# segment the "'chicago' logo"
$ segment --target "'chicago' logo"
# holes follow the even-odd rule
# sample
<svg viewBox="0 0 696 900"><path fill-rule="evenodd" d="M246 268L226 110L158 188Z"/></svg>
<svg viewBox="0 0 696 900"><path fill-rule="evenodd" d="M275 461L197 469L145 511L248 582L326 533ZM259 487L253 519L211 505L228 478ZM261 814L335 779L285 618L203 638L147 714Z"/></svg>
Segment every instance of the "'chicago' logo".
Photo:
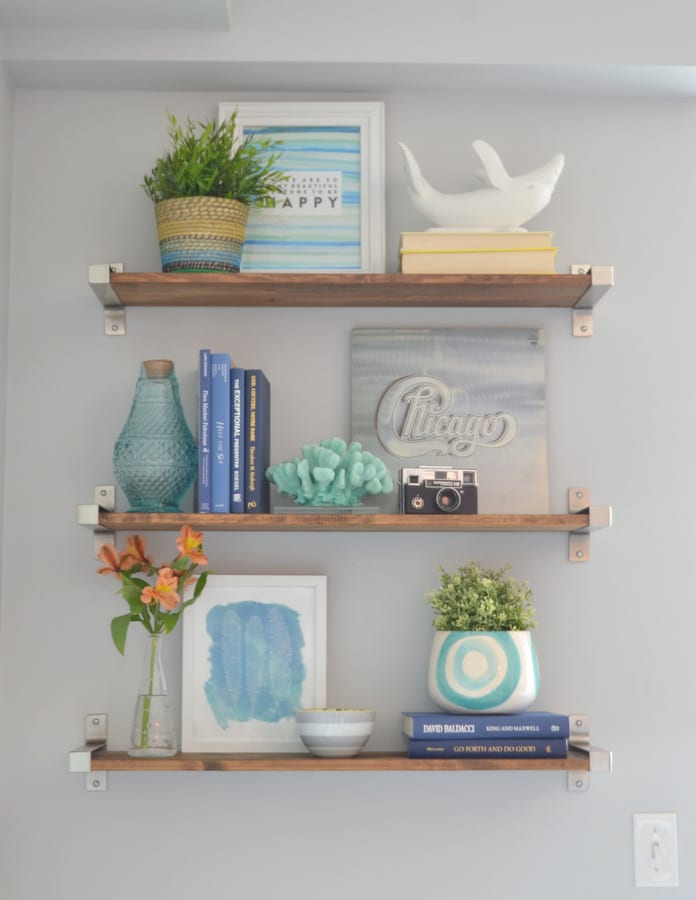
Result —
<svg viewBox="0 0 696 900"><path fill-rule="evenodd" d="M452 393L449 387L438 378L422 375L414 375L399 379L387 389L377 408L377 430L379 439L384 448L393 455L406 458L433 453L458 457L471 456L478 447L498 448L509 444L516 436L518 428L515 416L501 411L478 414L448 414L452 401Z"/></svg>

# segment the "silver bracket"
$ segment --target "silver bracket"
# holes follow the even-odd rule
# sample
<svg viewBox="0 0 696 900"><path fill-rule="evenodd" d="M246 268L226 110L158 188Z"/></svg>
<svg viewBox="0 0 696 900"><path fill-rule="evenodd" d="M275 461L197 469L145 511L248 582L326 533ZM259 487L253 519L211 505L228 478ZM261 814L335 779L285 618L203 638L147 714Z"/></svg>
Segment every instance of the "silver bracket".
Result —
<svg viewBox="0 0 696 900"><path fill-rule="evenodd" d="M608 506L591 506L589 502L590 496L589 487L575 487L568 490L568 512L574 514L586 512L589 518L587 527L569 533L569 554L568 558L570 562L588 562L590 558L590 531L599 528L611 527L612 521L612 508Z"/></svg>
<svg viewBox="0 0 696 900"><path fill-rule="evenodd" d="M570 731L569 746L586 754L589 759L589 770L610 773L612 769L612 752L590 745L590 717L584 714L571 714L570 719ZM590 779L588 770L568 770L567 775L567 789L572 792L584 792L589 790Z"/></svg>
<svg viewBox="0 0 696 900"><path fill-rule="evenodd" d="M104 333L109 336L120 336L125 335L125 308L111 286L110 281L110 276L112 272L124 273L124 265L120 263L111 263L109 264L94 264L88 266L88 280L90 285L104 308Z"/></svg>
<svg viewBox="0 0 696 900"><path fill-rule="evenodd" d="M587 264L575 264L571 267L571 274L578 275L591 274L591 285L572 310L572 332L574 337L591 337L593 333L593 316L592 309L603 295L614 285L613 266L594 266Z"/></svg>
<svg viewBox="0 0 696 900"><path fill-rule="evenodd" d="M94 559L98 558L99 551L106 544L115 544L115 533L100 527L99 517L100 509L111 512L115 511L115 487L111 485L97 485L94 490L94 502L90 504L78 504L77 511L77 524L93 528L93 547Z"/></svg>
<svg viewBox="0 0 696 900"><path fill-rule="evenodd" d="M107 772L91 772L92 753L106 747L107 733L107 714L88 714L85 718L85 742L83 746L69 753L69 772L86 772L86 790L91 791L107 791Z"/></svg>
<svg viewBox="0 0 696 900"><path fill-rule="evenodd" d="M593 315L592 311L572 309L572 332L574 337L590 337L594 334L593 325Z"/></svg>

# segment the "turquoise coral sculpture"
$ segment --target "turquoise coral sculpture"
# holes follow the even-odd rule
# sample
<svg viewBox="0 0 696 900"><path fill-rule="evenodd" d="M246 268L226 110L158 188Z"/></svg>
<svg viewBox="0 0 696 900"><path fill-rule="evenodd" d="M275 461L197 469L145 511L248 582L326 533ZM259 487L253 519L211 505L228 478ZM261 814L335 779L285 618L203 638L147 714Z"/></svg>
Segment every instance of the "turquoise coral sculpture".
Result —
<svg viewBox="0 0 696 900"><path fill-rule="evenodd" d="M302 457L272 465L266 471L266 478L277 486L280 493L295 497L296 504L314 506L358 506L366 494L375 495L392 492L394 485L391 476L383 462L368 451L363 451L360 442L347 443L343 439L335 437L322 440L319 444L308 444L302 446Z"/></svg>

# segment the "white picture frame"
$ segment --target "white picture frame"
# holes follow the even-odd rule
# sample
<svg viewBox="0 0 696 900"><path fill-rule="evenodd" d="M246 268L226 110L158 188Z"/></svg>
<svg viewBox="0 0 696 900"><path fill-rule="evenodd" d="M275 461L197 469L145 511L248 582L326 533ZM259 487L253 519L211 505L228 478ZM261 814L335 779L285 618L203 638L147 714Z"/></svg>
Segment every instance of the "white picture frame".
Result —
<svg viewBox="0 0 696 900"><path fill-rule="evenodd" d="M182 690L182 752L296 752L306 750L297 733L294 712L297 708L326 706L326 629L327 577L322 575L211 575L198 601L188 608L183 619Z"/></svg>
<svg viewBox="0 0 696 900"><path fill-rule="evenodd" d="M240 139L252 132L264 138L280 140L278 168L293 175L285 194L277 197L272 208L251 208L240 271L254 272L382 273L385 269L384 106L382 102L230 102L219 103L219 120L224 121L235 112L237 133Z"/></svg>

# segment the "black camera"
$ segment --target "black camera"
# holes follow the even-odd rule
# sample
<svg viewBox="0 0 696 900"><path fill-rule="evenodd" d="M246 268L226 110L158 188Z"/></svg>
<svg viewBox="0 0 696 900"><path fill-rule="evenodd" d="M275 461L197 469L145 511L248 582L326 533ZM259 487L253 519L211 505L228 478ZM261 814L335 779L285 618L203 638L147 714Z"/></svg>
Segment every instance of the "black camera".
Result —
<svg viewBox="0 0 696 900"><path fill-rule="evenodd" d="M425 466L420 466L413 468L402 468L399 496L400 511L404 513L419 514L474 514L478 512L477 494L478 484L476 470L452 469L438 469Z"/></svg>

